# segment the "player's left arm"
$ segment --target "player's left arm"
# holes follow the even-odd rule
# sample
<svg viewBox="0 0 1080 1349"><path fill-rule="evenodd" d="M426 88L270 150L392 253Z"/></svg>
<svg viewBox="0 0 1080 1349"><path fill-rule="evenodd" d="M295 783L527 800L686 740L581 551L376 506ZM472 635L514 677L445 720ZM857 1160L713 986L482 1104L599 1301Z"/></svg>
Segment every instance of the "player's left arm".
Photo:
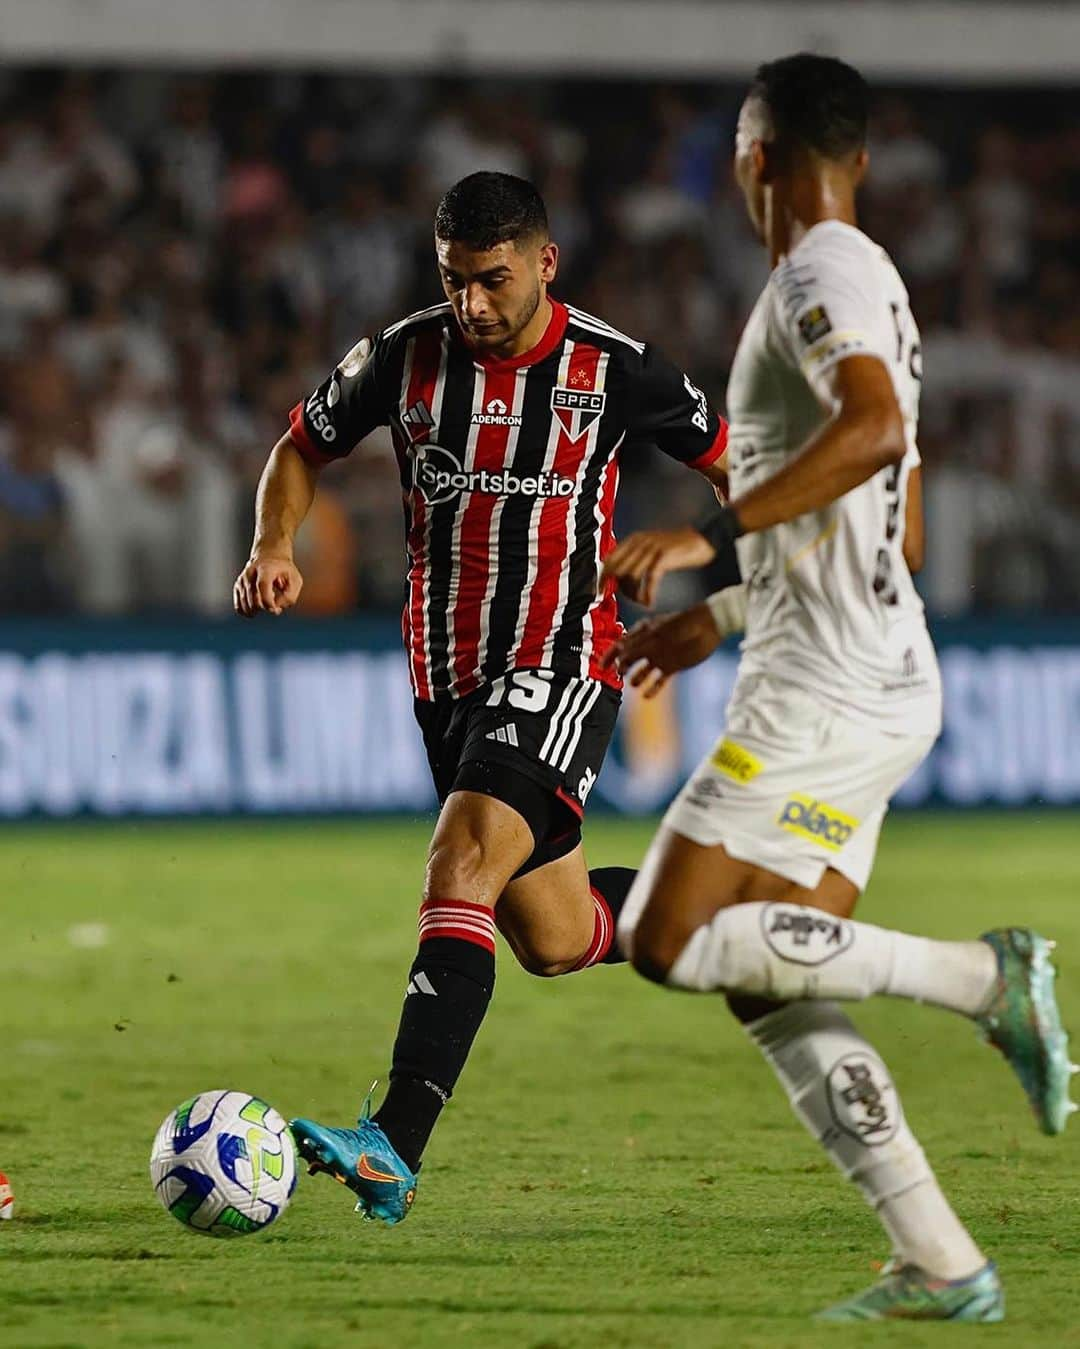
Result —
<svg viewBox="0 0 1080 1349"><path fill-rule="evenodd" d="M745 585L737 584L711 594L705 601L679 612L642 620L617 640L600 659L602 668L614 666L647 698L655 697L674 674L705 661L726 637L745 629L747 602Z"/></svg>
<svg viewBox="0 0 1080 1349"><path fill-rule="evenodd" d="M651 345L645 346L640 365L631 372L628 404L627 439L629 444L652 444L670 458L700 472L712 485L718 500L726 503L728 495L727 453L728 427L725 419L712 407L703 391L683 372ZM637 585L630 576L605 565L601 585L612 575L619 577L626 594L644 604L652 603L652 591L647 585ZM673 567L702 565L717 555L715 549L702 559L676 560ZM645 531L649 534L668 534L676 531ZM624 555L620 544L611 556Z"/></svg>
<svg viewBox="0 0 1080 1349"><path fill-rule="evenodd" d="M920 466L916 465L911 470L908 477L905 513L905 527L903 543L903 556L909 570L913 575L923 568L925 557L925 530Z"/></svg>
<svg viewBox="0 0 1080 1349"><path fill-rule="evenodd" d="M639 365L630 376L627 423L627 443L652 443L666 456L701 473L716 487L726 489L727 423L692 380L653 346L646 345Z"/></svg>
<svg viewBox="0 0 1080 1349"><path fill-rule="evenodd" d="M725 504L729 498L729 483L727 451L726 446L721 455L713 462L697 470L712 484L716 496L721 505Z"/></svg>

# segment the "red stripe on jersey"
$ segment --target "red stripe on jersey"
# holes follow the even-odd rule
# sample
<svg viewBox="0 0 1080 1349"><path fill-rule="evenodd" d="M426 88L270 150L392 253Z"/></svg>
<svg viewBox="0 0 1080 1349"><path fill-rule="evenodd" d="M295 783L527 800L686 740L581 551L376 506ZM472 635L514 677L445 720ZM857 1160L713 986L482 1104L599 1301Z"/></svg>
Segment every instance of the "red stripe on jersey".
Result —
<svg viewBox="0 0 1080 1349"><path fill-rule="evenodd" d="M459 542L453 562L458 569L458 583L453 613L452 681L459 695L463 696L477 687L480 682L473 673L478 662L483 604L491 569L498 561L489 555L491 520L499 497L494 492L472 492L463 508L459 528ZM512 427L482 424L477 430L471 472L502 471ZM479 405L483 413L497 400L504 415L513 408L516 385L516 368L504 368L511 363L505 362L476 375L484 383Z"/></svg>
<svg viewBox="0 0 1080 1349"><path fill-rule="evenodd" d="M618 616L617 593L617 581L612 577L607 580L591 612L592 626L592 644L589 656L589 676L617 688L623 687L621 678L615 667L601 668L600 659L622 634L623 628ZM602 523L598 557L602 563L615 546L614 521L614 510L619 474L617 453L606 466L601 486L599 509Z"/></svg>
<svg viewBox="0 0 1080 1349"><path fill-rule="evenodd" d="M569 564L568 521L571 510L576 508L578 495L550 498L542 505L537 538L538 560L535 582L527 599L528 609L523 638L513 664L521 669L541 664L544 648L551 631L560 598L560 583ZM601 351L587 343L577 343L574 348L567 369L567 385L576 390L594 390ZM554 475L578 479L590 441L587 431L571 442L564 429L560 430L558 444L551 471Z"/></svg>
<svg viewBox="0 0 1080 1349"><path fill-rule="evenodd" d="M407 542L409 560L408 597L403 621L413 686L418 698L431 698L430 674L425 653L425 628L426 620L424 588L430 563L425 541L427 506L420 491L411 492L411 519ZM412 408L420 399L431 412L441 362L442 330L439 326L420 330L413 341L413 352L403 410ZM422 426L414 436L410 429L407 433L414 445L428 439L430 429Z"/></svg>
<svg viewBox="0 0 1080 1349"><path fill-rule="evenodd" d="M726 451L728 440L728 423L720 417L717 434L709 449L695 459L688 462L688 467L700 470L714 463Z"/></svg>

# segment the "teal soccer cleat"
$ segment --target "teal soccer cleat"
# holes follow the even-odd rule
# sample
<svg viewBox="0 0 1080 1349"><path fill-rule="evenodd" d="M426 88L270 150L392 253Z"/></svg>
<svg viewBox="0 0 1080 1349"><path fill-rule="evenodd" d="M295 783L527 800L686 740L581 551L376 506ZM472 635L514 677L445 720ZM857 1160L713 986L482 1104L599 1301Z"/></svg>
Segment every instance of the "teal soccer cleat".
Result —
<svg viewBox="0 0 1080 1349"><path fill-rule="evenodd" d="M1001 1051L1020 1079L1042 1131L1050 1135L1060 1134L1077 1106L1069 1100L1069 1080L1075 1069L1069 1061L1068 1036L1062 1026L1054 992L1055 971L1049 956L1055 944L1027 928L1008 928L989 931L980 938L995 952L1000 975L988 1007L975 1019L986 1040Z"/></svg>
<svg viewBox="0 0 1080 1349"><path fill-rule="evenodd" d="M835 1322L874 1321L893 1319L924 1320L947 1320L957 1322L990 1323L1003 1321L1005 1313L1004 1294L995 1264L991 1262L967 1278L953 1281L937 1279L915 1266L894 1260L885 1266L880 1279L860 1294L817 1313L814 1319Z"/></svg>
<svg viewBox="0 0 1080 1349"><path fill-rule="evenodd" d="M369 1119L370 1093L354 1129L328 1127L304 1118L293 1119L289 1126L301 1157L309 1164L309 1174L327 1172L359 1196L355 1208L366 1220L379 1220L388 1225L399 1223L407 1216L415 1197L418 1177L400 1158L380 1126Z"/></svg>

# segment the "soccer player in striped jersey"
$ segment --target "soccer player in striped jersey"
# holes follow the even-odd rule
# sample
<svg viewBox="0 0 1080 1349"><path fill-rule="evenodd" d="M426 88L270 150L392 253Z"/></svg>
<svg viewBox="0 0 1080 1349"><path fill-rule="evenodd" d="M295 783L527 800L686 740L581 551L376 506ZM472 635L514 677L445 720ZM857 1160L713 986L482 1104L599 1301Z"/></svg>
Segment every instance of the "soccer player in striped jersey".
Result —
<svg viewBox="0 0 1080 1349"><path fill-rule="evenodd" d="M291 415L291 426L273 450L259 485L252 555L235 583L234 602L240 614L280 613L296 602L302 582L293 559L293 537L311 503L318 474L380 424L391 429L401 474L408 562L403 631L419 723L442 808L429 851L416 957L411 967L386 1098L373 1118L363 1109L358 1129L332 1129L304 1119L292 1124L301 1152L315 1169L330 1171L354 1189L364 1216L399 1222L412 1204L422 1150L461 1072L494 990L496 927L526 970L551 977L618 959L612 933L634 873L625 867L588 871L581 846L580 820L610 740L620 699L620 676L603 658L620 634L614 581L600 582L602 564L614 546L613 517L621 461L653 447L720 484L727 427L693 383L657 351L547 294L559 264L542 200L531 183L486 171L461 180L442 199L435 221L437 266L447 300L362 340Z"/></svg>
<svg viewBox="0 0 1080 1349"><path fill-rule="evenodd" d="M892 1257L877 1284L822 1313L828 1320L927 1319L986 1322L1002 1320L1005 1305L998 1274L947 1202L906 1119L886 1067L837 1002L882 993L930 1003L969 1016L1015 1068L1045 1133L1061 1133L1070 1112L1067 1045L1054 999L1048 942L1026 928L999 929L976 941L935 941L850 920L867 881L890 797L927 754L940 729L941 687L934 650L908 564L918 559L922 517L908 489L918 470L919 337L902 280L887 255L856 226L855 193L866 166L867 89L858 72L836 59L800 54L762 66L741 110L736 136L735 175L773 270L740 340L729 382L731 502L700 530L642 531L615 547L605 567L646 599L666 570L710 562L715 548L736 539L745 590L632 635L611 655L660 678L703 657L723 629L746 627L724 735L671 806L622 911L617 933L641 973L668 987L722 993L776 1073L799 1117L874 1208L892 1244Z"/></svg>

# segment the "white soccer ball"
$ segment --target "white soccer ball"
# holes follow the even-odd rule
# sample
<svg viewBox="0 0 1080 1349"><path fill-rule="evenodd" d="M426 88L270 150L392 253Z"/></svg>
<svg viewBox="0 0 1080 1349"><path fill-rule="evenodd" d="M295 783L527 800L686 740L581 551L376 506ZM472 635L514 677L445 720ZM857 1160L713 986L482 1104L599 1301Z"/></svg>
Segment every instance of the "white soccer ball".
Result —
<svg viewBox="0 0 1080 1349"><path fill-rule="evenodd" d="M286 1209L295 1188L297 1173L295 1145L284 1118L264 1101L243 1091L206 1091L184 1102L166 1117L155 1138L149 1167L156 1194L167 1211L192 1231L218 1237L242 1236L266 1228Z"/></svg>

